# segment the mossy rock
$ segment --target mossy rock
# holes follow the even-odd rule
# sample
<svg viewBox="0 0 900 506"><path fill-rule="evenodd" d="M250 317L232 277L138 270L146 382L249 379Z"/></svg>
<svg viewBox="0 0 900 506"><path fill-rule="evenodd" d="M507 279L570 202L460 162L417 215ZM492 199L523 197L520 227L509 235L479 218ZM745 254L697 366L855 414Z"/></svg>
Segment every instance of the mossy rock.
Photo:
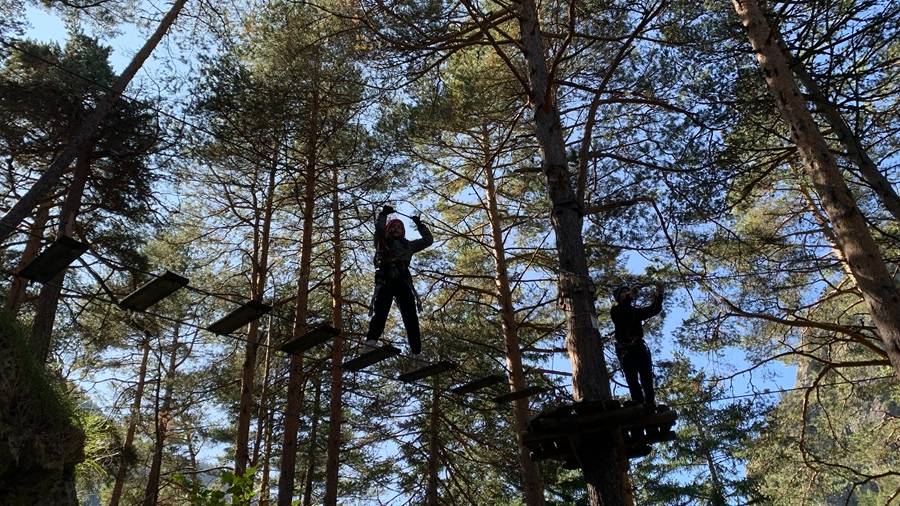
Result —
<svg viewBox="0 0 900 506"><path fill-rule="evenodd" d="M72 408L60 390L37 361L28 347L23 330L9 313L0 312L0 504L11 506L45 504L64 505L77 504L75 489L75 466L82 461L85 437Z"/></svg>

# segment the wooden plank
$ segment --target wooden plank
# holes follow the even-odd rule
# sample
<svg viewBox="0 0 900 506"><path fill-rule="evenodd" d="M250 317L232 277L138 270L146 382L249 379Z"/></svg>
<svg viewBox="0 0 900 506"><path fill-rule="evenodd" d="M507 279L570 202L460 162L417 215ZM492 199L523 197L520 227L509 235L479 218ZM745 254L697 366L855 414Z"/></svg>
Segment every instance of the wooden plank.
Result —
<svg viewBox="0 0 900 506"><path fill-rule="evenodd" d="M209 331L219 335L226 335L231 333L243 326L267 313L271 310L271 306L262 303L258 301L251 300L247 302L222 318L207 327Z"/></svg>
<svg viewBox="0 0 900 506"><path fill-rule="evenodd" d="M124 309L139 311L145 310L167 297L176 291L188 285L189 280L186 278L167 270L161 275L156 277L138 288L120 301L119 306Z"/></svg>
<svg viewBox="0 0 900 506"><path fill-rule="evenodd" d="M451 361L442 360L435 363L426 365L424 367L398 375L396 379L403 382L412 382L442 373L451 370L456 369L457 365Z"/></svg>
<svg viewBox="0 0 900 506"><path fill-rule="evenodd" d="M340 330L327 324L321 324L314 327L309 331L302 335L289 340L280 347L281 351L294 354L304 352L318 345L323 344L334 337L340 334Z"/></svg>
<svg viewBox="0 0 900 506"><path fill-rule="evenodd" d="M535 395L543 392L548 389L544 387L534 386L530 386L520 390L506 393L493 398L494 402L499 403L505 403Z"/></svg>
<svg viewBox="0 0 900 506"><path fill-rule="evenodd" d="M65 269L88 249L88 245L67 236L60 236L36 257L19 271L16 276L46 284Z"/></svg>
<svg viewBox="0 0 900 506"><path fill-rule="evenodd" d="M477 379L453 388L451 392L461 395L474 392L481 389L503 382L508 378L504 375L498 374L496 375L492 375Z"/></svg>
<svg viewBox="0 0 900 506"><path fill-rule="evenodd" d="M587 415L574 415L568 418L537 418L529 421L529 431L551 434L557 433L564 434L586 430L595 431L604 430L614 427L633 427L645 425L652 425L673 422L677 417L673 410L661 413L650 414L648 408L643 406L631 406L612 411L608 411Z"/></svg>
<svg viewBox="0 0 900 506"><path fill-rule="evenodd" d="M391 345L385 345L362 354L346 361L342 365L343 369L356 372L396 355L400 354L401 350Z"/></svg>

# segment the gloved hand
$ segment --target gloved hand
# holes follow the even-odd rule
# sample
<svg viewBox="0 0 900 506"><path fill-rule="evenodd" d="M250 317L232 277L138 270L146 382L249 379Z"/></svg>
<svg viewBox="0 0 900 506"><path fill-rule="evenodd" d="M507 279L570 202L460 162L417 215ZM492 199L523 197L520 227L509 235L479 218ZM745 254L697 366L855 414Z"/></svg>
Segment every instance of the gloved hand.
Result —
<svg viewBox="0 0 900 506"><path fill-rule="evenodd" d="M385 205L382 210L381 213L382 214L389 214L395 212L395 210L392 206L388 205Z"/></svg>
<svg viewBox="0 0 900 506"><path fill-rule="evenodd" d="M417 215L412 217L412 221L418 226L419 225L421 225L421 215Z"/></svg>

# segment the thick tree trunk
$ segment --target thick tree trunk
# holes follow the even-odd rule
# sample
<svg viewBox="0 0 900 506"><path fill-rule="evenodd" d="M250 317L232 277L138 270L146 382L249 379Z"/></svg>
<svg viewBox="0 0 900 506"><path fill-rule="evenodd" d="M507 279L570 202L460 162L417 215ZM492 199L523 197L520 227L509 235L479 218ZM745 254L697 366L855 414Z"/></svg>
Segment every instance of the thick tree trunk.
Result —
<svg viewBox="0 0 900 506"><path fill-rule="evenodd" d="M31 345L40 363L46 363L49 355L52 334L62 287L65 281L66 270L63 270L42 287L36 306L31 336ZM73 176L60 211L57 238L64 235L71 237L74 233L75 220L80 209L90 170L92 150L86 149L77 159Z"/></svg>
<svg viewBox="0 0 900 506"><path fill-rule="evenodd" d="M33 222L29 228L29 236L27 239L25 247L16 268L17 271L23 268L37 256L41 249L42 243L44 236L44 229L49 218L49 214L52 204L49 199L39 206ZM18 277L14 277L11 284L6 304L6 310L13 315L17 314L21 305L25 298L28 280Z"/></svg>
<svg viewBox="0 0 900 506"><path fill-rule="evenodd" d="M825 93L803 65L794 58L778 33L779 45L794 73L806 90L818 110L835 133L847 152L847 156L855 163L863 180L870 186L877 197L888 211L893 215L895 219L900 220L900 198L889 181L881 172L868 154L859 137L854 133L834 102L830 100Z"/></svg>
<svg viewBox="0 0 900 506"><path fill-rule="evenodd" d="M491 226L492 244L495 266L495 284L500 307L501 329L506 348L507 366L510 372L510 390L515 391L524 389L526 385L518 333L518 329L510 284L504 245L502 220L498 206L494 169L491 163L490 152L485 152L485 166L488 213ZM526 429L526 425L530 412L528 399L520 399L514 402L513 412L518 451L519 464L522 472L523 486L526 504L530 506L544 505L543 484L536 465L531 459L529 450L524 444L522 435Z"/></svg>
<svg viewBox="0 0 900 506"><path fill-rule="evenodd" d="M307 144L308 146L303 207L302 239L299 271L292 338L299 337L307 332L307 325L309 293L309 282L311 266L316 188L316 174L318 158L319 102L318 60L313 66L311 108ZM287 398L284 420L284 435L279 480L278 506L290 506L292 501L296 461L298 424L302 402L303 390L302 372L303 354L292 354L290 361Z"/></svg>
<svg viewBox="0 0 900 506"><path fill-rule="evenodd" d="M47 195L50 190L58 184L63 173L83 150L91 148L95 134L135 75L169 29L184 6L187 0L176 0L155 31L144 45L135 55L133 59L93 110L79 127L75 136L62 152L53 160L48 168L10 210L0 220L0 243L5 242L22 222Z"/></svg>
<svg viewBox="0 0 900 506"><path fill-rule="evenodd" d="M163 381L163 375L159 372L157 385L154 448L151 464L148 474L148 480L144 495L143 506L156 506L159 502L158 498L162 459L170 418L172 406L173 389L177 365L180 328L180 325L176 325L173 334L172 348L169 354L168 366L165 372L165 387L162 406L159 406L159 383Z"/></svg>
<svg viewBox="0 0 900 506"><path fill-rule="evenodd" d="M120 460L113 489L110 495L109 506L118 506L122 494L128 471L128 463L129 455L132 450L132 446L137 426L140 419L140 412L143 394L145 386L147 368L150 349L150 340L147 336L142 345L142 355L137 382L135 389L135 396L132 404L130 416L127 429L120 456Z"/></svg>
<svg viewBox="0 0 900 506"><path fill-rule="evenodd" d="M327 441L324 506L336 506L338 488L341 442L341 432L343 419L342 402L342 385L343 373L341 364L343 360L343 330L333 340L331 359L330 376L329 423ZM333 260L332 307L332 326L337 329L343 329L342 314L343 305L342 292L342 247L339 190L339 170L336 165L332 173L332 185L334 189L332 204L332 217L333 233L332 238Z"/></svg>
<svg viewBox="0 0 900 506"><path fill-rule="evenodd" d="M307 449L307 465L304 478L303 506L312 506L312 492L315 469L317 443L318 435L318 428L321 416L321 379L318 373L316 373L314 404L309 439Z"/></svg>
<svg viewBox="0 0 900 506"><path fill-rule="evenodd" d="M559 112L542 42L537 10L534 0L523 0L519 5L518 15L523 54L527 63L535 132L543 157L543 170L546 177L548 195L552 205L551 219L555 234L559 260L559 302L565 312L567 332L566 342L573 373L573 396L578 400L611 399L609 380L602 348L597 339L596 316L594 305L594 287L589 275L582 234L583 218L571 185ZM621 433L607 441L597 441L598 446L606 449L595 452L596 458L584 471L592 505L616 506L631 503L630 487L627 476L628 464Z"/></svg>
<svg viewBox="0 0 900 506"><path fill-rule="evenodd" d="M431 403L428 424L428 448L426 468L426 506L440 506L440 497L438 489L439 483L440 453L441 449L439 435L441 415L440 414L440 389L436 380L432 388Z"/></svg>
<svg viewBox="0 0 900 506"><path fill-rule="evenodd" d="M248 326L244 360L242 367L242 374L235 447L235 474L244 475L248 457L250 414L252 407L259 339L259 320L253 320ZM277 162L277 157L269 168L265 200L260 228L259 220L255 223L254 236L254 249L252 257L250 294L252 300L261 300L264 294L268 271L268 256L270 244L270 236L275 190L275 181Z"/></svg>
<svg viewBox="0 0 900 506"><path fill-rule="evenodd" d="M843 252L869 310L896 375L900 379L900 296L883 258L847 185L793 78L784 55L769 27L767 19L756 0L732 0L733 5L747 32L766 82L784 119L791 127L791 135L804 162L804 167L818 195L831 224L840 248Z"/></svg>

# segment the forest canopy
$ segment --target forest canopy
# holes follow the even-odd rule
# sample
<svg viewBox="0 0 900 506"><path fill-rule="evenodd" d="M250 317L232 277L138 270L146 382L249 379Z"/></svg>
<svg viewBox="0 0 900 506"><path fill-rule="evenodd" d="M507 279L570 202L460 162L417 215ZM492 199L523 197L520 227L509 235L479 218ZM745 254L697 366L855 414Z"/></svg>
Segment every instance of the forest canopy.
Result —
<svg viewBox="0 0 900 506"><path fill-rule="evenodd" d="M0 504L186 504L585 505L892 504L900 499L900 3L883 0L568 0L460 1L292 0L143 2L0 0L0 297Z"/></svg>

